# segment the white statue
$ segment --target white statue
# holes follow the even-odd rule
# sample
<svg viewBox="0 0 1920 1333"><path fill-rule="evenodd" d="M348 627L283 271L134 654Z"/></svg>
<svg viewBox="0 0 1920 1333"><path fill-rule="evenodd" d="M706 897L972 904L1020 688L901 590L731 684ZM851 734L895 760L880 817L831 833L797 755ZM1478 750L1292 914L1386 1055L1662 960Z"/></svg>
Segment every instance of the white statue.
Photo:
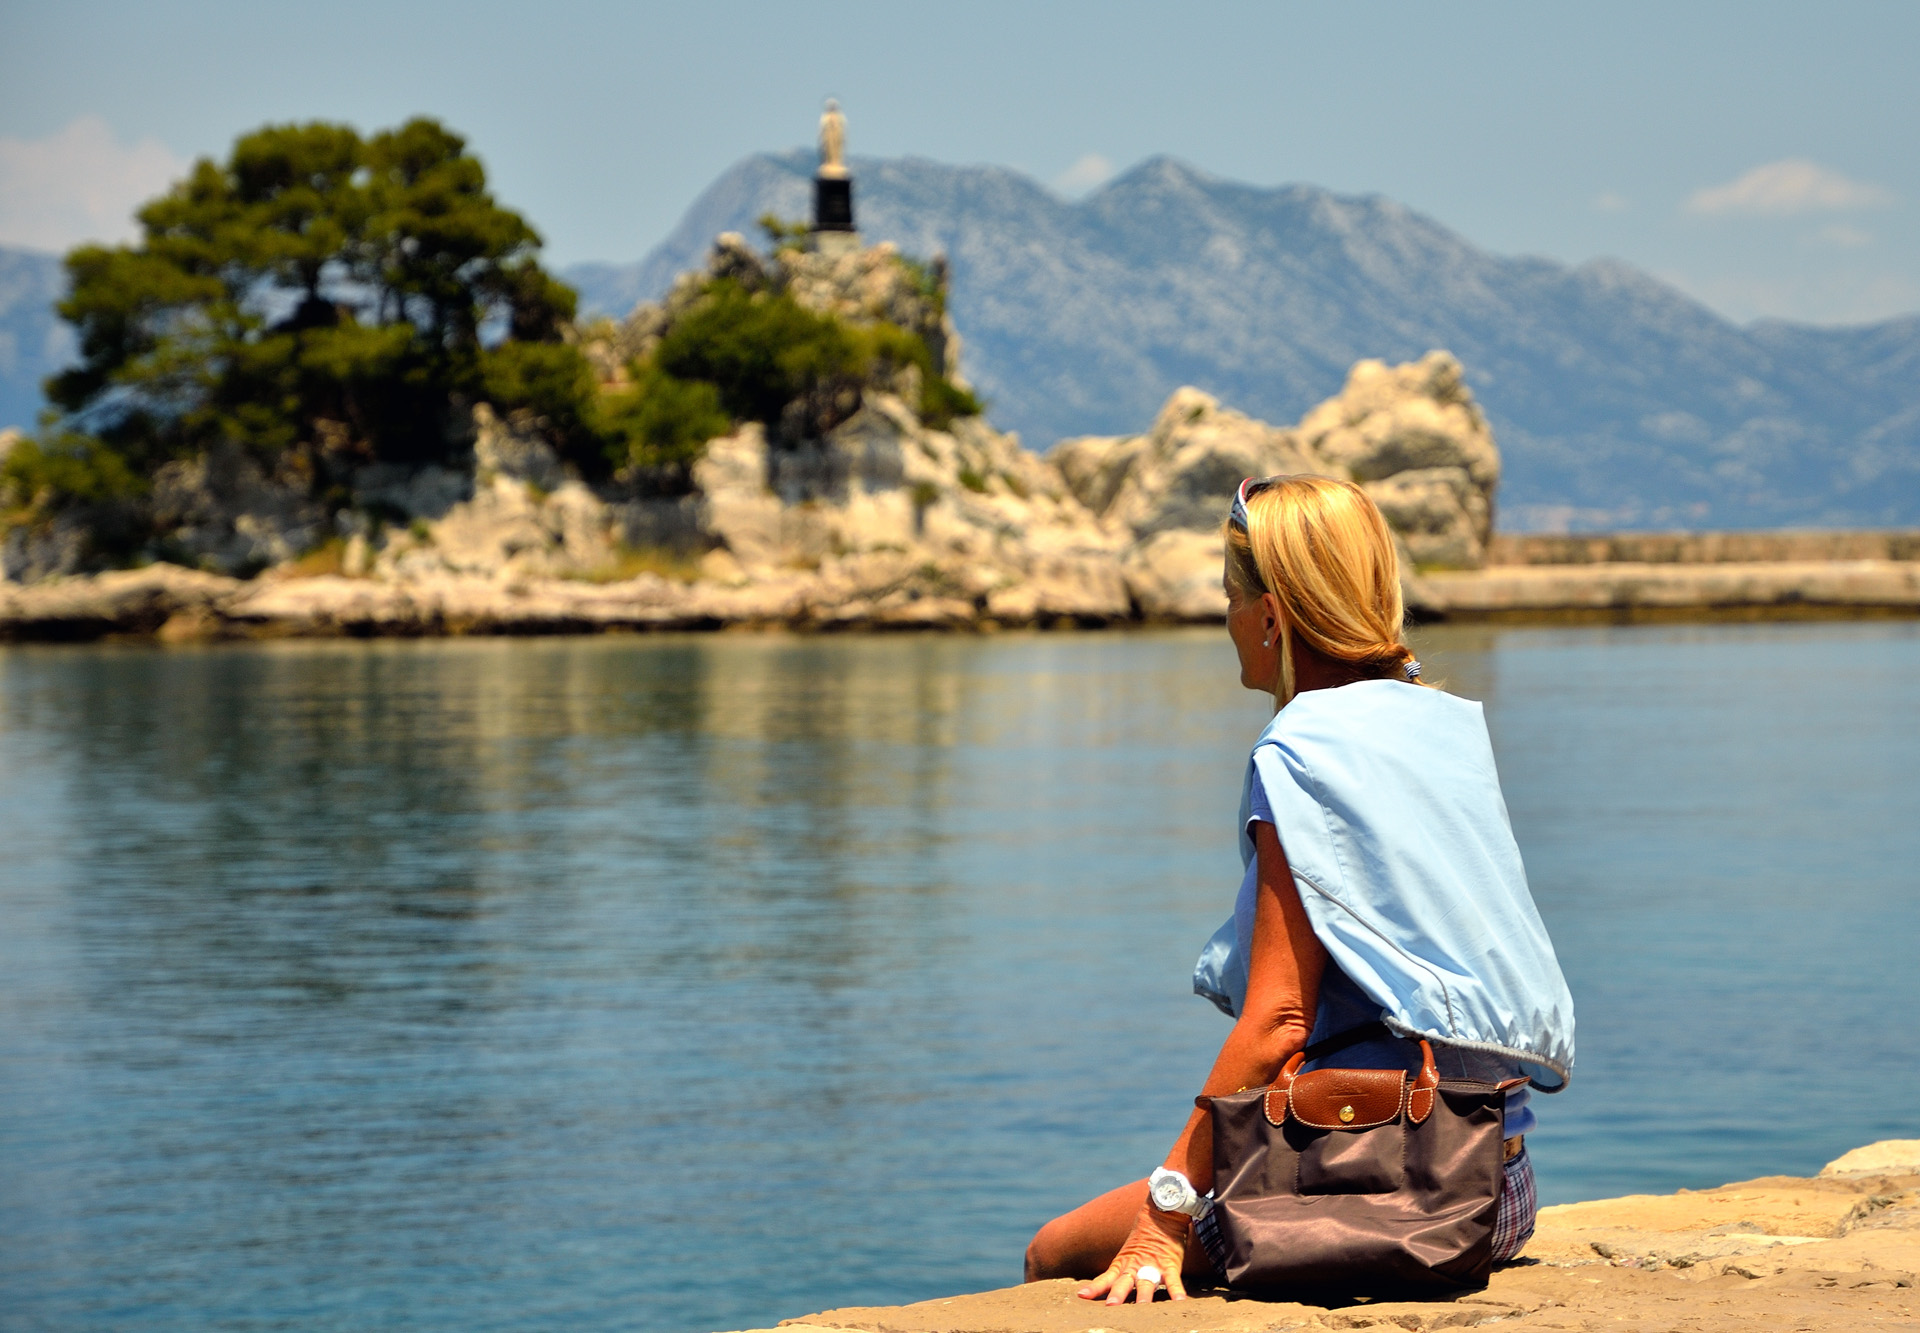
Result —
<svg viewBox="0 0 1920 1333"><path fill-rule="evenodd" d="M845 162L845 119L835 99L828 98L819 125L820 179L845 179L849 174Z"/></svg>

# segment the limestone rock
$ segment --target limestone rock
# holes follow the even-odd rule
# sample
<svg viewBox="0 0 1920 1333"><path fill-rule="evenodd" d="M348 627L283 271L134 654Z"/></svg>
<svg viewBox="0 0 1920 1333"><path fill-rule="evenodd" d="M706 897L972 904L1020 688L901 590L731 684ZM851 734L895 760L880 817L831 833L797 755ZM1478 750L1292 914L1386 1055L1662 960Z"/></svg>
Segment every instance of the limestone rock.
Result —
<svg viewBox="0 0 1920 1333"><path fill-rule="evenodd" d="M1304 443L1329 468L1339 469L1368 490L1404 539L1416 564L1461 568L1480 568L1492 533L1494 491L1500 475L1499 456L1484 418L1464 383L1459 364L1449 353L1435 350L1416 363L1390 367L1375 359L1354 365L1341 394L1310 411L1297 428Z"/></svg>
<svg viewBox="0 0 1920 1333"><path fill-rule="evenodd" d="M1036 557L1019 581L986 594L986 616L999 623L1045 624L1064 619L1083 624L1104 624L1127 619L1132 611L1128 584L1111 556L1070 555Z"/></svg>
<svg viewBox="0 0 1920 1333"><path fill-rule="evenodd" d="M870 393L857 413L818 441L795 448L771 448L757 424L712 443L694 472L705 528L751 579L786 570L814 575L817 606L839 600L875 623L906 623L927 612L903 610L896 602L959 597L995 619L1025 621L1063 616L1107 620L1128 615L1129 602L1113 558L1120 544L1067 492L1051 468L981 420L963 417L945 431L926 428L904 402L888 394Z"/></svg>
<svg viewBox="0 0 1920 1333"><path fill-rule="evenodd" d="M29 586L0 583L0 638L88 638L107 633L157 633L178 617L208 621L248 585L240 580L163 563L132 570L115 571L89 577L57 578Z"/></svg>
<svg viewBox="0 0 1920 1333"><path fill-rule="evenodd" d="M763 426L756 422L744 425L733 434L709 442L703 457L693 467L693 480L701 499L702 527L747 570L768 569L781 564L783 503L769 488L767 443Z"/></svg>
<svg viewBox="0 0 1920 1333"><path fill-rule="evenodd" d="M16 523L0 535L0 581L29 584L76 573L84 567L94 537L86 514L69 514L34 523Z"/></svg>
<svg viewBox="0 0 1920 1333"><path fill-rule="evenodd" d="M1115 440L1087 439L1065 442L1050 457L1084 505L1140 541L1167 530L1205 531L1217 528L1224 519L1226 504L1243 477L1325 470L1321 461L1303 448L1293 434L1235 412L1199 390L1189 387L1178 390L1164 404L1146 437Z"/></svg>
<svg viewBox="0 0 1920 1333"><path fill-rule="evenodd" d="M166 534L166 547L204 567L228 574L249 574L299 556L333 534L326 510L312 498L312 479L293 471L269 475L251 454L234 446L220 444L193 458L163 464L154 478L152 501L155 528Z"/></svg>
<svg viewBox="0 0 1920 1333"><path fill-rule="evenodd" d="M1177 529L1162 531L1128 548L1120 563L1128 591L1142 616L1150 620L1195 621L1219 620L1225 616L1227 601L1222 583L1224 542L1217 528L1211 533Z"/></svg>
<svg viewBox="0 0 1920 1333"><path fill-rule="evenodd" d="M556 489L568 479L567 471L549 443L532 428L532 422L524 419L503 421L487 403L480 403L473 410L475 432L474 455L474 476L476 484L483 486L499 477L522 481L547 492Z"/></svg>
<svg viewBox="0 0 1920 1333"><path fill-rule="evenodd" d="M1910 1156L1870 1175L1811 1179L1776 1176L1670 1195L1638 1195L1545 1207L1519 1262L1495 1266L1485 1287L1442 1299L1406 1299L1387 1291L1368 1301L1302 1291L1257 1297L1200 1288L1179 1304L1103 1306L1076 1296L1083 1282L1057 1278L987 1292L957 1293L904 1306L843 1308L797 1315L762 1333L856 1333L985 1333L1013 1328L1035 1333L1084 1333L1092 1327L1114 1333L1260 1333L1276 1329L1331 1330L1364 1328L1429 1332L1495 1324L1522 1329L1791 1329L1827 1333L1914 1325L1915 1270L1920 1270L1920 1177Z"/></svg>
<svg viewBox="0 0 1920 1333"><path fill-rule="evenodd" d="M496 475L491 484L451 507L437 522L421 522L402 532L389 531L373 570L381 578L402 579L441 574L465 574L499 578L584 576L612 566L616 559L615 517L609 506L578 481L565 481L551 493L507 476Z"/></svg>
<svg viewBox="0 0 1920 1333"><path fill-rule="evenodd" d="M1850 1151L1826 1165L1819 1174L1821 1178L1865 1176L1920 1175L1920 1139L1883 1140Z"/></svg>
<svg viewBox="0 0 1920 1333"><path fill-rule="evenodd" d="M352 488L354 509L362 513L387 513L408 520L442 518L455 505L473 496L476 476L467 470L435 465L411 469L388 463L361 467L354 472ZM348 531L358 531L360 527L349 520Z"/></svg>
<svg viewBox="0 0 1920 1333"><path fill-rule="evenodd" d="M1357 479L1379 502L1408 556L1409 590L1431 602L1472 600L1415 567L1473 568L1484 561L1499 455L1451 357L1437 352L1412 365L1357 364L1342 392L1289 429L1254 420L1193 387L1175 391L1143 435L1065 440L1042 459L977 416L936 429L918 416L921 368L890 369L771 429L750 422L709 443L687 476L657 494L642 477L590 485L556 455L530 418L473 408L470 463L423 467L362 466L346 478L267 474L243 452L222 447L163 471L155 495L168 549L209 568L242 573L277 564L276 579L197 604L179 628L396 633L730 624L934 626L1217 620L1223 612L1221 522L1242 477L1307 471ZM787 246L765 256L731 232L717 238L703 271L682 275L664 299L574 335L608 388L620 383L632 358L648 354L717 279L788 294L801 306L856 324L884 321L919 334L948 378L959 379L959 339L945 310L945 264L911 264L889 245L826 251ZM6 535L6 576L31 578L75 568L85 556L84 528L52 522ZM345 505L315 498L339 480L348 481ZM130 623L145 624L158 612L133 608Z"/></svg>
<svg viewBox="0 0 1920 1333"><path fill-rule="evenodd" d="M1069 492L1094 514L1103 515L1109 510L1121 486L1129 475L1137 456L1147 446L1147 436L1124 437L1077 437L1058 442L1046 455L1046 461L1056 469Z"/></svg>
<svg viewBox="0 0 1920 1333"><path fill-rule="evenodd" d="M1413 565L1462 569L1478 568L1483 564L1491 523L1491 502L1487 492L1474 484L1465 470L1456 466L1412 469L1362 484L1402 543L1403 564L1409 559Z"/></svg>
<svg viewBox="0 0 1920 1333"><path fill-rule="evenodd" d="M1217 533L1239 480L1282 473L1311 473L1356 480L1378 504L1395 534L1411 592L1422 568L1476 569L1485 564L1498 474L1498 451L1451 355L1438 351L1413 364L1391 367L1375 361L1357 364L1341 394L1317 407L1294 429L1280 429L1230 410L1196 388L1181 388L1168 399L1146 436L1090 437L1060 442L1047 456L1064 486L1107 526L1131 540L1122 563L1128 587L1141 613L1153 618L1211 619L1225 609L1218 583L1223 551Z"/></svg>
<svg viewBox="0 0 1920 1333"><path fill-rule="evenodd" d="M944 260L937 259L928 271L906 263L891 242L835 255L817 250L783 249L773 259L773 279L804 307L858 324L883 320L923 335L942 374L960 383L960 339L937 293L946 282Z"/></svg>

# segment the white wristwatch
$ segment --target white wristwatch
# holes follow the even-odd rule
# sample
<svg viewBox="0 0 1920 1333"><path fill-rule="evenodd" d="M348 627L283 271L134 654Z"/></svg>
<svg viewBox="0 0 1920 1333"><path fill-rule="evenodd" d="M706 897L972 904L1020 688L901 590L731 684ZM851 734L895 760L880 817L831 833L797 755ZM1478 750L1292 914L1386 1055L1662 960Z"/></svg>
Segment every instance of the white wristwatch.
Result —
<svg viewBox="0 0 1920 1333"><path fill-rule="evenodd" d="M1187 1177L1180 1172L1160 1166L1149 1177L1149 1197L1154 1207L1164 1212L1179 1213L1197 1219L1205 1215L1212 1207L1214 1201L1209 1197L1198 1194Z"/></svg>

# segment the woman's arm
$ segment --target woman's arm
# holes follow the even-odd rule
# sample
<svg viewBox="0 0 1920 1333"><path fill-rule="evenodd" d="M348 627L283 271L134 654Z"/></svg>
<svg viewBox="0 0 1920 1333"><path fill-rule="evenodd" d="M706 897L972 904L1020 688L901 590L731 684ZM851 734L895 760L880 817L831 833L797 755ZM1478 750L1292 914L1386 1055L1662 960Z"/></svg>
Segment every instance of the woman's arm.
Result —
<svg viewBox="0 0 1920 1333"><path fill-rule="evenodd" d="M1315 1020L1320 985L1327 959L1299 897L1274 826L1263 822L1252 825L1259 864L1255 920L1246 1001L1201 1090L1204 1096L1226 1095L1269 1083L1287 1059L1305 1046ZM1210 1113L1196 1108L1164 1164L1185 1174L1201 1194L1212 1188L1213 1166Z"/></svg>
<svg viewBox="0 0 1920 1333"><path fill-rule="evenodd" d="M1320 983L1328 958L1301 903L1274 825L1261 822L1252 825L1258 863L1258 886L1247 999L1202 1088L1203 1095L1225 1095L1267 1083L1291 1055L1305 1046L1314 1021ZM1142 1302L1152 1300L1152 1284L1138 1282L1133 1275L1143 1263L1159 1267L1174 1300L1186 1296L1180 1278L1191 1223L1184 1215L1163 1213L1146 1203L1130 1235L1106 1273L1078 1292L1086 1298L1106 1297L1108 1304L1123 1304L1137 1290ZM1183 1172L1201 1194L1212 1188L1213 1163L1210 1113L1196 1108L1165 1160L1166 1167Z"/></svg>

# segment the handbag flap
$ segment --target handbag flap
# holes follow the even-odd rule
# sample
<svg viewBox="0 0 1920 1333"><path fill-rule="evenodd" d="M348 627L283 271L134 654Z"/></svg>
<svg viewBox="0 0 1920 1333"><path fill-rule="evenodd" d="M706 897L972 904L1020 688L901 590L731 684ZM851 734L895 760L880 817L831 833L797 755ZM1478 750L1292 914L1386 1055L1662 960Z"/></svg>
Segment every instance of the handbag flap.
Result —
<svg viewBox="0 0 1920 1333"><path fill-rule="evenodd" d="M1286 1108L1298 1122L1314 1128L1359 1130L1391 1122L1400 1115L1405 1105L1407 1074L1397 1069L1320 1069L1294 1077L1285 1093ZM1278 1125L1277 1107L1270 1093L1267 1110L1269 1120Z"/></svg>

